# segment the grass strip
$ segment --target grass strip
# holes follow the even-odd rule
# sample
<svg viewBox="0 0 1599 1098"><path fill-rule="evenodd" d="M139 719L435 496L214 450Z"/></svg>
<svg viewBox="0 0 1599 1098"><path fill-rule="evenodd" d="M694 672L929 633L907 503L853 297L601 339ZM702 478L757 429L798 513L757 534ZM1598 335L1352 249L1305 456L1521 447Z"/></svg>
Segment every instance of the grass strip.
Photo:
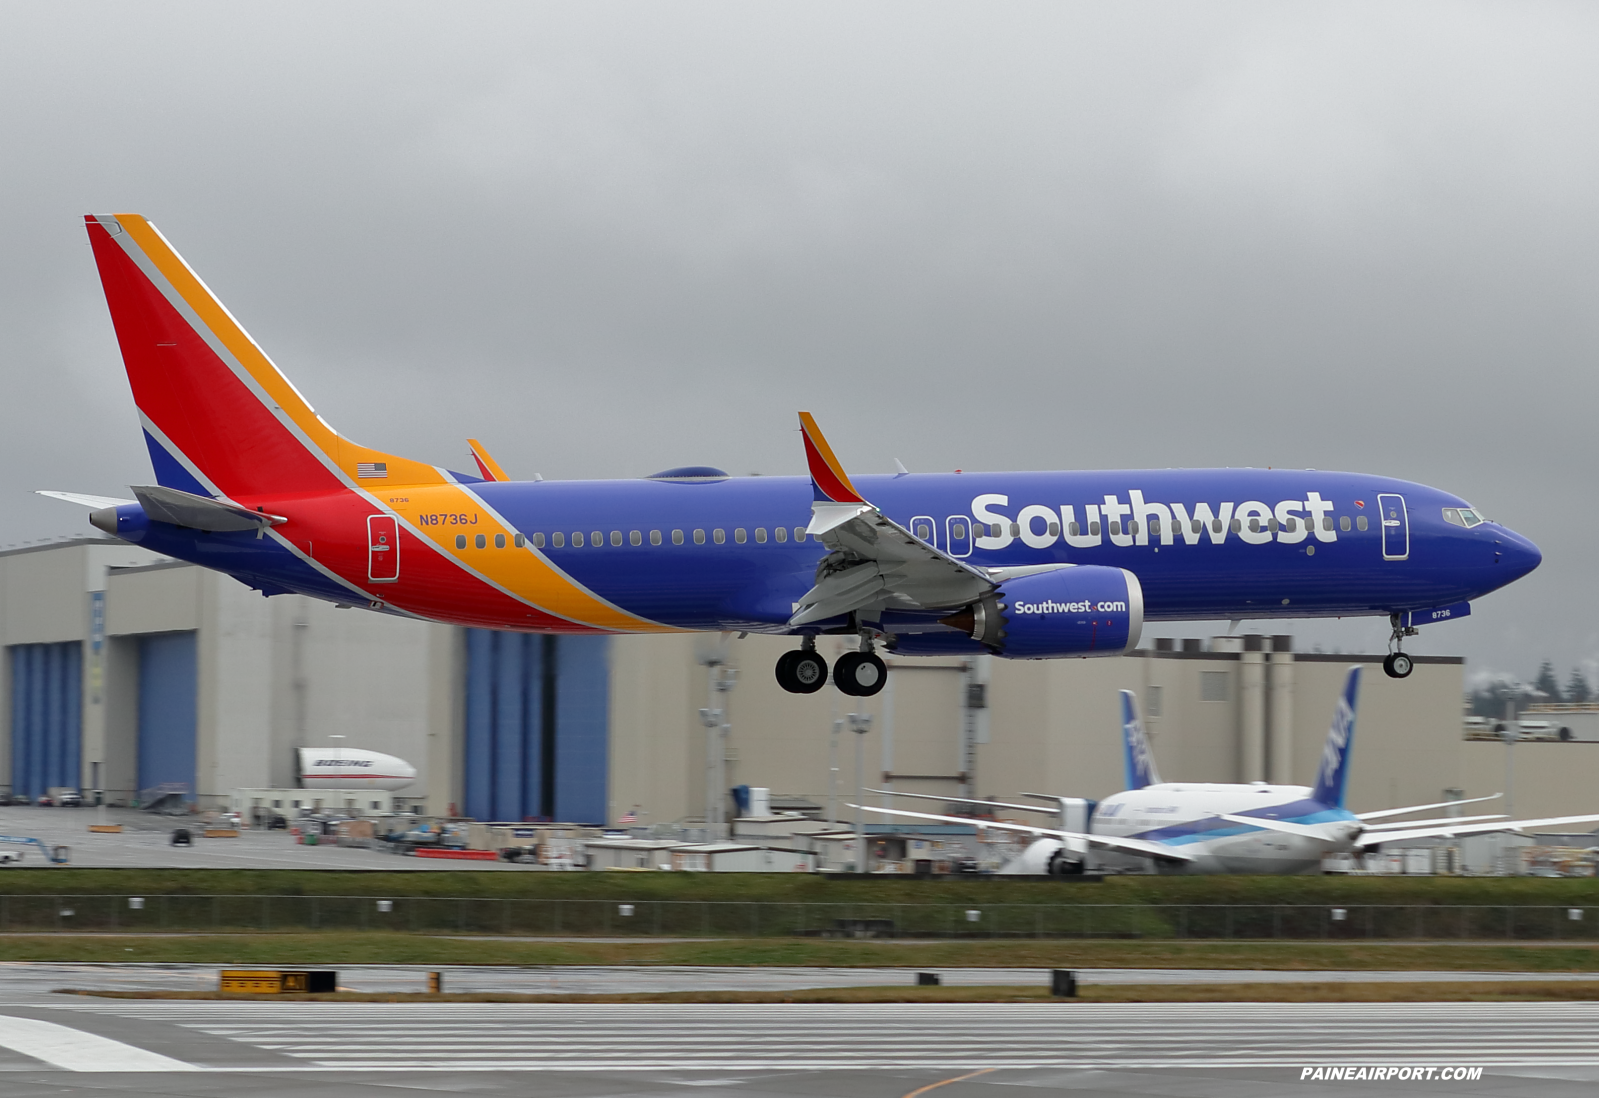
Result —
<svg viewBox="0 0 1599 1098"><path fill-rule="evenodd" d="M1243 941L1005 940L890 942L811 939L762 939L674 942L547 942L449 938L390 932L318 932L173 936L101 935L16 935L0 937L0 961L186 963L274 967L337 966L355 964L464 966L487 965L637 965L907 967L1145 968L1599 972L1599 951L1583 946L1509 944L1437 944Z"/></svg>
<svg viewBox="0 0 1599 1098"><path fill-rule="evenodd" d="M1092 883L997 878L920 880L908 877L856 880L796 873L581 873L287 869L178 869L168 868L14 867L4 870L3 888L6 895L146 896L223 895L345 896L402 899L409 897L462 897L588 900L619 902L675 901L891 904L1099 904L1360 905L1599 906L1599 878L1570 878L1273 876L1123 876ZM314 863L316 850L303 849L308 863Z"/></svg>
<svg viewBox="0 0 1599 1098"><path fill-rule="evenodd" d="M106 998L216 1001L396 1003L905 1003L1054 1002L1066 1007L1083 1003L1236 1002L1494 1002L1599 1000L1599 982L1481 982L1438 983L1322 982L1296 984L1260 983L1184 985L1092 985L1080 987L1077 998L1054 998L1045 987L1022 985L928 987L892 986L805 989L786 991L698 991L620 994L398 993L357 993L252 995L209 992L109 991L62 989L60 993Z"/></svg>

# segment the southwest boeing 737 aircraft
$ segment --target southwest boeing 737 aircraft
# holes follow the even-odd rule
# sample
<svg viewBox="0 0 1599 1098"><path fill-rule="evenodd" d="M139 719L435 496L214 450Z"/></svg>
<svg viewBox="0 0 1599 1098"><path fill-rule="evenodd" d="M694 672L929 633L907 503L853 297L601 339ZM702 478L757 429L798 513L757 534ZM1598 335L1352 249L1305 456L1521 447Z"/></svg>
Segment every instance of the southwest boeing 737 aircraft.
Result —
<svg viewBox="0 0 1599 1098"><path fill-rule="evenodd" d="M1599 821L1599 814L1508 821L1502 814L1377 823L1417 812L1491 800L1500 795L1351 814L1344 806L1349 757L1354 738L1361 666L1350 667L1327 735L1314 786L1162 782L1131 691L1121 691L1126 789L1096 803L1074 798L1022 794L1058 804L1060 828L861 806L866 810L889 816L969 824L1036 837L1026 850L999 872L1010 874L1063 876L1082 873L1092 859L1099 867L1151 869L1159 873L1200 874L1229 873L1288 874L1315 871L1328 853L1363 854L1384 844L1495 832L1558 827ZM963 803L1003 809L1050 811L1037 806L978 800ZM892 795L948 802L948 798L900 792Z"/></svg>
<svg viewBox="0 0 1599 1098"><path fill-rule="evenodd" d="M859 637L859 648L838 659L830 674L844 694L874 695L887 675L876 645L905 656L979 652L1024 659L1118 655L1136 646L1144 621L1385 615L1392 622L1388 674L1403 678L1412 666L1400 646L1419 624L1466 615L1470 602L1528 573L1541 561L1537 547L1447 492L1379 476L1300 470L1227 469L848 476L810 415L799 416L811 477L732 477L712 467L677 468L633 481L512 482L475 442L476 476L358 446L324 421L147 219L129 214L88 216L88 232L154 467L156 484L133 488L134 501L47 492L95 508L90 522L120 539L231 575L268 595L290 592L393 614L474 627L560 633L751 631L796 636L800 645L777 663L780 684L796 694L820 690L830 673L815 644L819 633Z"/></svg>

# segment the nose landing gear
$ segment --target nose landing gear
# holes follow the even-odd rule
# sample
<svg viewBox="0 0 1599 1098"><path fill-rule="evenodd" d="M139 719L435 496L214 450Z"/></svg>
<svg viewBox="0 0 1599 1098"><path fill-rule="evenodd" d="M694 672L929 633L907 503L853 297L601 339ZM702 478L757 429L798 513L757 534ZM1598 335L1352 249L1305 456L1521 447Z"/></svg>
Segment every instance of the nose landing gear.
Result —
<svg viewBox="0 0 1599 1098"><path fill-rule="evenodd" d="M802 642L802 649L785 653L777 662L775 671L778 683L786 691L799 694L813 693L821 689L828 679L828 664L815 650L815 638L807 636Z"/></svg>
<svg viewBox="0 0 1599 1098"><path fill-rule="evenodd" d="M1390 614L1392 632L1389 643L1390 652L1382 664L1385 674L1392 678L1399 679L1407 678L1413 670L1413 660L1400 649L1404 638L1418 635L1418 630L1413 627L1400 627L1400 614Z"/></svg>

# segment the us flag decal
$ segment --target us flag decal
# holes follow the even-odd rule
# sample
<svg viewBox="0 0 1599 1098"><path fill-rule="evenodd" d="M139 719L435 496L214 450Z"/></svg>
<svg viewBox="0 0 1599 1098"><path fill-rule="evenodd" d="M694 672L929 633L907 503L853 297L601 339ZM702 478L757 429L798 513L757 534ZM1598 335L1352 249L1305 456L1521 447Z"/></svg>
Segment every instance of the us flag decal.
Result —
<svg viewBox="0 0 1599 1098"><path fill-rule="evenodd" d="M358 478L386 478L387 474L386 463L378 462L374 463L357 463Z"/></svg>

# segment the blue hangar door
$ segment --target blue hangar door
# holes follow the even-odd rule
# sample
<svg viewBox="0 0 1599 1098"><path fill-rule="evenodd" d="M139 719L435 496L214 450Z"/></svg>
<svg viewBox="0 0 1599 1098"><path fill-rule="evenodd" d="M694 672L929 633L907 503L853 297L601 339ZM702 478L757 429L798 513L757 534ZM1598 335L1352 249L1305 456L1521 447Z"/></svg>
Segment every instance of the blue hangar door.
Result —
<svg viewBox="0 0 1599 1098"><path fill-rule="evenodd" d="M195 631L145 635L139 639L138 782L142 802L164 792L181 792L190 800L196 791L197 760L197 654Z"/></svg>
<svg viewBox="0 0 1599 1098"><path fill-rule="evenodd" d="M36 798L54 788L79 789L81 778L81 693L82 645L78 642L11 646L11 755L12 791Z"/></svg>
<svg viewBox="0 0 1599 1098"><path fill-rule="evenodd" d="M495 821L552 820L581 823L605 823L607 818L609 639L603 636L545 636L467 629L464 813L472 818Z"/></svg>

